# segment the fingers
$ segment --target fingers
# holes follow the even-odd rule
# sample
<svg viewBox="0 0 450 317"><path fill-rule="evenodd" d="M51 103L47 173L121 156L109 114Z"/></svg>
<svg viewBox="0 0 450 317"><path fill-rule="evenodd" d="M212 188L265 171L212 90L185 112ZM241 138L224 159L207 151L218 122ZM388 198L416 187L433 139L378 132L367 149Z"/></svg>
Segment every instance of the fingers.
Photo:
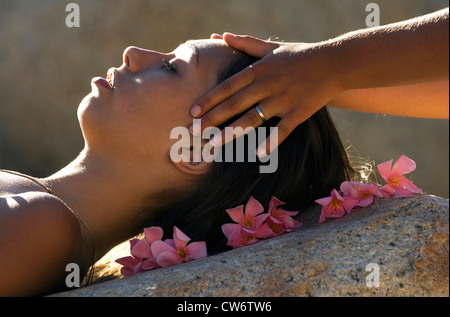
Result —
<svg viewBox="0 0 450 317"><path fill-rule="evenodd" d="M206 113L217 105L236 93L254 82L255 78L255 74L253 66L250 66L239 73L226 80L217 86L206 95L197 101L197 103L191 108L191 115L197 118ZM232 45L237 49L242 50L248 54L259 57L263 57L274 49L280 45L268 42L249 36L238 36L230 33L226 33L222 36L217 34L212 34L210 38L228 40L230 45ZM228 103L231 104L237 99L229 99Z"/></svg>
<svg viewBox="0 0 450 317"><path fill-rule="evenodd" d="M259 113L254 106L237 120L228 126L233 132L233 135L228 135L222 131L218 133L211 139L210 143L215 146L219 146L229 142L237 138L250 132L259 126L264 123L264 121ZM272 118L268 111L264 110L264 105L259 105L260 110L264 114L265 120Z"/></svg>
<svg viewBox="0 0 450 317"><path fill-rule="evenodd" d="M252 85L242 90L231 97L227 99L211 110L201 118L202 127L217 126L226 121L237 115L242 113L246 110L252 108L256 104L265 98L264 90L260 89L259 85ZM260 119L259 118L258 123L261 124Z"/></svg>
<svg viewBox="0 0 450 317"><path fill-rule="evenodd" d="M207 112L220 103L224 101L231 96L242 89L254 82L255 76L252 66L250 66L245 69L239 73L229 78L218 85L214 88L206 95L198 100L196 104L191 110L191 114L195 117L199 117L203 114Z"/></svg>
<svg viewBox="0 0 450 317"><path fill-rule="evenodd" d="M230 46L249 55L259 58L263 57L275 49L279 47L279 44L272 42L266 41L250 36L245 36L235 35L231 33L224 33L223 40Z"/></svg>
<svg viewBox="0 0 450 317"><path fill-rule="evenodd" d="M223 40L223 36L219 34L215 33L213 33L212 35L211 33L210 39L212 39Z"/></svg>
<svg viewBox="0 0 450 317"><path fill-rule="evenodd" d="M292 117L287 116L282 119L272 131L267 139L257 149L256 153L259 157L263 157L270 154L274 150L285 140L296 127L298 124L296 121L292 120Z"/></svg>

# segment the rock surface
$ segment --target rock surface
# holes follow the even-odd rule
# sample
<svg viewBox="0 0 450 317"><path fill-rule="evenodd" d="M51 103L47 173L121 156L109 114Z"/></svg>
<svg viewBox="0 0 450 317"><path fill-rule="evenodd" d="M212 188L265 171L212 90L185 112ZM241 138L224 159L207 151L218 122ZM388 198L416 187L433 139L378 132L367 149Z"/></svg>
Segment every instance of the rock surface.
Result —
<svg viewBox="0 0 450 317"><path fill-rule="evenodd" d="M409 198L395 199L379 199L372 205L339 219L331 220L319 225L318 220L320 213L319 207L313 207L303 212L300 218L304 223L303 227L294 232L263 241L257 244L187 263L106 282L54 295L59 296L284 296L449 296L449 203L447 199L425 194ZM368 287L367 280L379 270L379 286ZM377 279L369 279L373 284Z"/></svg>

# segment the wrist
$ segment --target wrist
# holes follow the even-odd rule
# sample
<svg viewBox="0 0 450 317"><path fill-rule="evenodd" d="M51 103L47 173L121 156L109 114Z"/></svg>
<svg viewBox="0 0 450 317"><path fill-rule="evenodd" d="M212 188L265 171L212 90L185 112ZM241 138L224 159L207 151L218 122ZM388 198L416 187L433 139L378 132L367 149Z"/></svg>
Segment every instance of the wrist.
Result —
<svg viewBox="0 0 450 317"><path fill-rule="evenodd" d="M336 96L350 89L349 85L345 79L348 77L345 73L346 67L343 67L343 62L342 58L337 58L338 54L340 54L339 50L339 46L331 41L325 41L314 44L314 50L318 50L321 61L321 65L324 69L331 88L335 93Z"/></svg>

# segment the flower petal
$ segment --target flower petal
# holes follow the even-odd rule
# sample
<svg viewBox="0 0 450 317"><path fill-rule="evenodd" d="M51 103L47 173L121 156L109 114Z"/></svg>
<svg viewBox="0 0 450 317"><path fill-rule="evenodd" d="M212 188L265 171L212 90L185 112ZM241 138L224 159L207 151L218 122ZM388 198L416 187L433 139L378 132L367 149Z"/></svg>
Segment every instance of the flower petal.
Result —
<svg viewBox="0 0 450 317"><path fill-rule="evenodd" d="M233 231L229 237L226 245L234 248L238 248L243 246L245 245L241 234L241 230L237 231Z"/></svg>
<svg viewBox="0 0 450 317"><path fill-rule="evenodd" d="M227 209L226 211L232 220L237 223L241 223L244 219L244 206L242 205L239 206L231 209Z"/></svg>
<svg viewBox="0 0 450 317"><path fill-rule="evenodd" d="M372 196L359 200L355 206L363 207L367 207L372 204L374 199L373 196Z"/></svg>
<svg viewBox="0 0 450 317"><path fill-rule="evenodd" d="M131 250L131 252L130 252L133 256L143 258L149 258L153 257L153 256L150 245L147 241L146 239L141 239L143 240L138 241Z"/></svg>
<svg viewBox="0 0 450 317"><path fill-rule="evenodd" d="M392 197L394 194L395 190L390 184L386 184L380 188L380 192L384 195L382 196L386 198L388 197Z"/></svg>
<svg viewBox="0 0 450 317"><path fill-rule="evenodd" d="M226 224L222 225L222 230L226 237L229 239L232 233L236 231L240 231L241 227L239 224Z"/></svg>
<svg viewBox="0 0 450 317"><path fill-rule="evenodd" d="M203 240L199 242L193 242L188 245L187 245L185 249L187 254L188 254L189 260L203 258L207 256L207 251L206 244Z"/></svg>
<svg viewBox="0 0 450 317"><path fill-rule="evenodd" d="M374 195L375 195L379 197L383 197L383 195L380 191L379 186L375 183L371 182L373 183L370 183L368 187L368 191Z"/></svg>
<svg viewBox="0 0 450 317"><path fill-rule="evenodd" d="M145 260L142 263L142 269L145 271L147 271L155 269L160 267L155 258L150 258Z"/></svg>
<svg viewBox="0 0 450 317"><path fill-rule="evenodd" d="M161 253L166 252L173 252L174 254L176 253L176 249L167 243L161 240L156 240L158 241L153 242L151 246L151 250L154 258L157 258Z"/></svg>
<svg viewBox="0 0 450 317"><path fill-rule="evenodd" d="M350 214L352 209L353 209L358 202L358 199L356 199L349 197L345 197L341 203L341 204L347 213Z"/></svg>
<svg viewBox="0 0 450 317"><path fill-rule="evenodd" d="M140 263L140 259L137 259L131 256L125 256L127 257L122 257L115 260L115 262L126 267L131 268L135 266L139 261Z"/></svg>
<svg viewBox="0 0 450 317"><path fill-rule="evenodd" d="M345 181L341 183L340 188L340 189L344 196L346 196L356 198L358 197L358 191L353 185L350 181Z"/></svg>
<svg viewBox="0 0 450 317"><path fill-rule="evenodd" d="M121 275L125 277L131 276L135 275L135 274L133 270L126 267L122 267L120 270Z"/></svg>
<svg viewBox="0 0 450 317"><path fill-rule="evenodd" d="M411 159L404 155L401 155L398 159L394 164L392 168L392 173L394 176L398 176L407 174L415 170L416 168L416 163Z"/></svg>
<svg viewBox="0 0 450 317"><path fill-rule="evenodd" d="M339 208L333 208L329 206L323 206L322 210L323 209L327 218L339 218L344 216L346 212L345 208L341 205L341 207Z"/></svg>
<svg viewBox="0 0 450 317"><path fill-rule="evenodd" d="M186 245L191 239L179 229L175 226L174 227L174 231L173 236L175 244L177 249L184 248Z"/></svg>
<svg viewBox="0 0 450 317"><path fill-rule="evenodd" d="M178 257L176 253L171 251L166 251L159 253L157 257L156 258L157 263L162 267L165 267L173 265L182 263L184 261L179 257Z"/></svg>
<svg viewBox="0 0 450 317"><path fill-rule="evenodd" d="M413 196L414 194L405 188L401 187L397 187L395 190L394 196L395 198L408 197Z"/></svg>
<svg viewBox="0 0 450 317"><path fill-rule="evenodd" d="M315 200L315 202L323 206L329 205L333 198L334 197L329 196L327 197L326 197Z"/></svg>
<svg viewBox="0 0 450 317"><path fill-rule="evenodd" d="M411 182L411 181L404 177L402 177L399 184L400 186L405 188L409 191L413 193L422 193L422 190L420 189Z"/></svg>
<svg viewBox="0 0 450 317"><path fill-rule="evenodd" d="M269 214L265 213L267 214L262 214L255 217L254 227L259 227L267 218L268 216L269 218Z"/></svg>
<svg viewBox="0 0 450 317"><path fill-rule="evenodd" d="M325 214L324 208L322 206L322 209L321 214L319 219L319 223L321 223L325 222L327 218Z"/></svg>
<svg viewBox="0 0 450 317"><path fill-rule="evenodd" d="M259 238L264 239L276 236L279 234L274 233L266 223L265 223L258 228L255 234L255 237Z"/></svg>
<svg viewBox="0 0 450 317"><path fill-rule="evenodd" d="M162 228L158 227L150 227L148 228L144 228L145 239L146 239L149 244L153 244L152 243L157 240L161 240L163 236L163 232Z"/></svg>
<svg viewBox="0 0 450 317"><path fill-rule="evenodd" d="M392 159L386 162L382 163L381 163L377 165L377 168L382 178L387 182L388 182L392 175L392 173L391 169L393 160Z"/></svg>
<svg viewBox="0 0 450 317"><path fill-rule="evenodd" d="M134 238L129 241L130 245L130 250L134 247L136 243L140 241L142 239Z"/></svg>
<svg viewBox="0 0 450 317"><path fill-rule="evenodd" d="M245 216L248 217L254 217L264 211L264 207L255 199L252 197L250 197L250 198L246 205L245 210Z"/></svg>
<svg viewBox="0 0 450 317"><path fill-rule="evenodd" d="M269 201L268 213L269 213L273 210L278 208L278 206L286 204L275 197L273 196L271 199L270 203Z"/></svg>
<svg viewBox="0 0 450 317"><path fill-rule="evenodd" d="M345 200L343 198L336 189L333 189L331 193L331 197L332 197L341 201Z"/></svg>
<svg viewBox="0 0 450 317"><path fill-rule="evenodd" d="M283 218L286 230L284 231L289 232L295 230L295 229L300 227L303 225L302 222L299 221L294 219L289 216L284 216Z"/></svg>
<svg viewBox="0 0 450 317"><path fill-rule="evenodd" d="M277 212L278 212L282 215L280 216L295 216L300 212L298 211L289 211L279 208Z"/></svg>

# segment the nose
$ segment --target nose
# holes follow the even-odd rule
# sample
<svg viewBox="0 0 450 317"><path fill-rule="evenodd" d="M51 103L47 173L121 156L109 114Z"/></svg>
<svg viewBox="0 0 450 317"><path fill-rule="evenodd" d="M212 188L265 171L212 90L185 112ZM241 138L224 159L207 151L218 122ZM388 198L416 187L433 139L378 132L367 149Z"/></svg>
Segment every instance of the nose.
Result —
<svg viewBox="0 0 450 317"><path fill-rule="evenodd" d="M165 54L158 52L144 49L132 46L126 48L123 54L123 62L127 67L129 71L134 72L138 72L153 66L161 64L161 60L167 57L170 54Z"/></svg>

